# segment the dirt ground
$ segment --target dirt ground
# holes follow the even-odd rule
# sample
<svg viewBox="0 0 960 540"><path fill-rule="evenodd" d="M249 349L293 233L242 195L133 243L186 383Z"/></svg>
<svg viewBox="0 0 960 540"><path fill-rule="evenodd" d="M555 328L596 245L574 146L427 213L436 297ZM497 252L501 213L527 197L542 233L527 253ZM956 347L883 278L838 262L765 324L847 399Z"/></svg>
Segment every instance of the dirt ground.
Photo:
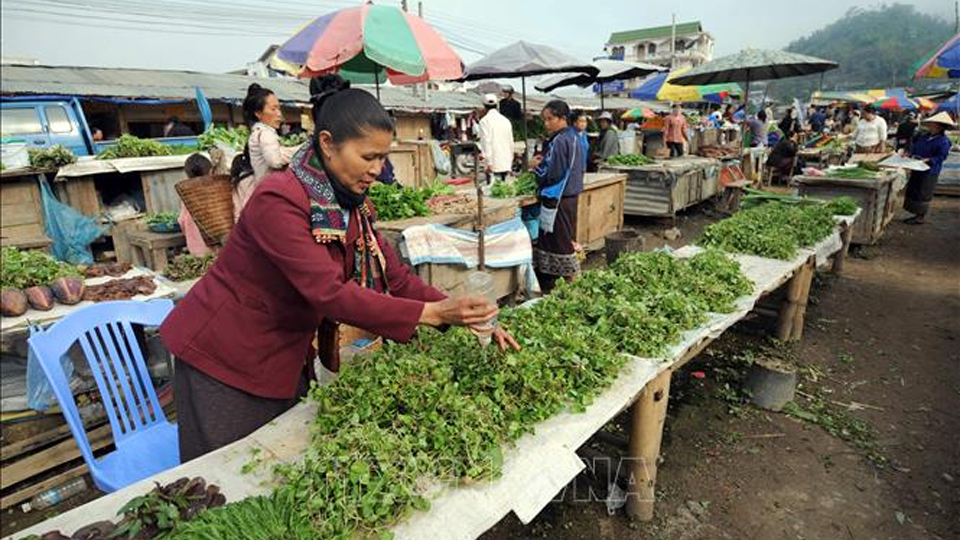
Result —
<svg viewBox="0 0 960 540"><path fill-rule="evenodd" d="M772 344L754 323L742 323L674 377L658 475L656 515L652 523L633 523L620 511L610 517L603 502L571 502L570 498L549 504L530 525L522 525L512 514L481 538L485 540L540 538L565 539L775 539L895 540L960 539L960 371L960 199L937 199L927 225L918 227L894 222L879 245L854 250L842 277L819 276L812 294L803 341L790 346ZM750 357L789 358L800 367L798 411L795 415L762 411L747 404L741 385ZM669 244L682 246L713 218L700 210L678 219L684 237ZM670 227L667 223L627 222L647 235L647 248L665 243L650 236ZM587 471L576 478L578 491L591 487L605 495L605 483ZM616 456L620 446L596 437L587 445ZM610 429L621 433L626 419L623 414Z"/></svg>

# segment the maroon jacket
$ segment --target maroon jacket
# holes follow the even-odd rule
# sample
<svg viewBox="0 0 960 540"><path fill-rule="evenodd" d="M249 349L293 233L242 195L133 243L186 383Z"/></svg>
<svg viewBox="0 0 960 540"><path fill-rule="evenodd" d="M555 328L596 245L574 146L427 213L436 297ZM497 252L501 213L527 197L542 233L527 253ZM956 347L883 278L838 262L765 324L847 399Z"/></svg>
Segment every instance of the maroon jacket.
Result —
<svg viewBox="0 0 960 540"><path fill-rule="evenodd" d="M355 326L392 340L407 341L413 336L425 302L442 300L445 296L413 275L378 234L378 240L386 258L388 280L392 296L360 287L355 281L348 281L345 261L353 261L360 226L352 219L348 227L346 247L338 242L317 244L310 233L308 198L299 180L289 170L266 177L247 205L213 266L168 316L160 330L163 343L176 357L223 383L258 396L280 399L294 398L304 363L313 353L311 342L323 318Z"/></svg>

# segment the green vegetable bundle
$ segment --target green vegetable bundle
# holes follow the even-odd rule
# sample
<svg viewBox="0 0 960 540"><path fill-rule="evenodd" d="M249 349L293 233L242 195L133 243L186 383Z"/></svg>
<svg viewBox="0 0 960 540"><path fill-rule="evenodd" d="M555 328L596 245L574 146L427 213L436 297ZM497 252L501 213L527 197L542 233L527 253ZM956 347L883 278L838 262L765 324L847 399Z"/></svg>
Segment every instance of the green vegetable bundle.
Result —
<svg viewBox="0 0 960 540"><path fill-rule="evenodd" d="M419 188L404 187L398 184L386 185L378 182L372 185L368 191L368 196L375 206L378 220L383 221L390 221L430 215L431 211L426 202L438 195L454 193L452 187L437 183Z"/></svg>
<svg viewBox="0 0 960 540"><path fill-rule="evenodd" d="M390 538L388 528L408 512L430 508L422 492L426 481L487 480L501 475L503 446L532 431L537 424L568 408L581 412L601 390L613 382L626 361L623 351L658 358L682 338L680 334L705 322L708 312L732 312L736 299L752 291L752 284L741 274L738 265L721 252L709 251L684 261L663 253L633 253L622 256L611 269L585 272L576 283L561 282L554 293L529 308L501 311L500 323L509 328L524 348L519 352L480 348L471 332L461 328L441 332L426 328L409 344L386 343L378 353L355 360L332 384L311 389L311 398L319 404L309 448L301 462L277 467L282 483L271 497L250 499L204 513L175 532L170 540L253 538Z"/></svg>
<svg viewBox="0 0 960 540"><path fill-rule="evenodd" d="M784 260L788 260L794 257L798 248L811 246L822 240L834 231L835 227L833 208L826 204L787 204L780 202L769 202L760 206L740 211L731 217L707 227L698 242L700 246L717 248L724 251L748 254Z"/></svg>
<svg viewBox="0 0 960 540"><path fill-rule="evenodd" d="M305 143L309 140L309 134L306 132L300 132L300 133L288 135L280 138L280 142L282 146L287 147L295 147Z"/></svg>
<svg viewBox="0 0 960 540"><path fill-rule="evenodd" d="M223 143L237 151L241 151L248 142L250 131L246 126L239 126L232 128L213 126L198 136L197 141L199 150L206 151L215 147L218 142Z"/></svg>
<svg viewBox="0 0 960 540"><path fill-rule="evenodd" d="M97 159L106 160L124 158L162 156L172 155L172 152L170 148L157 141L149 139L141 139L132 135L124 134L117 140L115 144L104 149L97 157Z"/></svg>
<svg viewBox="0 0 960 540"><path fill-rule="evenodd" d="M500 198L524 197L536 193L537 184L535 175L531 172L525 172L512 182L497 180L491 185L490 193L493 198Z"/></svg>
<svg viewBox="0 0 960 540"><path fill-rule="evenodd" d="M56 169L63 166L75 163L77 159L73 152L61 145L55 145L45 149L29 149L28 151L31 167L42 169Z"/></svg>
<svg viewBox="0 0 960 540"><path fill-rule="evenodd" d="M842 196L828 202L827 204L828 210L831 214L839 216L850 216L855 214L858 208L858 205L852 197L846 196Z"/></svg>
<svg viewBox="0 0 960 540"><path fill-rule="evenodd" d="M636 154L622 154L610 157L607 161L607 165L618 166L638 167L651 164L656 161L644 155Z"/></svg>
<svg viewBox="0 0 960 540"><path fill-rule="evenodd" d="M164 211L166 212L152 213L147 215L145 221L149 225L172 226L178 224L179 213L172 211Z"/></svg>
<svg viewBox="0 0 960 540"><path fill-rule="evenodd" d="M852 179L872 179L877 177L879 173L879 168L876 164L868 163L861 163L854 167L833 169L827 172L827 176L831 178Z"/></svg>
<svg viewBox="0 0 960 540"><path fill-rule="evenodd" d="M79 269L75 266L58 261L46 253L34 250L20 250L14 247L3 247L0 259L0 286L24 289L35 286L47 285L56 278L81 275Z"/></svg>
<svg viewBox="0 0 960 540"><path fill-rule="evenodd" d="M203 276L216 260L216 256L211 254L200 257L188 254L180 254L173 258L163 273L169 278L174 281L184 281L198 278Z"/></svg>

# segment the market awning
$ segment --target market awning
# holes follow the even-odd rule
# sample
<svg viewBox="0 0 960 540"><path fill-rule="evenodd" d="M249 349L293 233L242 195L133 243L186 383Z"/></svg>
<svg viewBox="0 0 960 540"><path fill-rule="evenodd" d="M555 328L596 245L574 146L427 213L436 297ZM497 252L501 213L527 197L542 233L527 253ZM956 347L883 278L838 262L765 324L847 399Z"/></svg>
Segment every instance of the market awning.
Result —
<svg viewBox="0 0 960 540"><path fill-rule="evenodd" d="M642 82L641 86L628 94L633 98L651 101L693 102L706 102L721 103L725 98L733 96L740 96L743 92L737 83L728 83L712 85L694 86L683 86L673 85L670 80L687 72L692 68L683 68L667 73L660 73L652 75Z"/></svg>

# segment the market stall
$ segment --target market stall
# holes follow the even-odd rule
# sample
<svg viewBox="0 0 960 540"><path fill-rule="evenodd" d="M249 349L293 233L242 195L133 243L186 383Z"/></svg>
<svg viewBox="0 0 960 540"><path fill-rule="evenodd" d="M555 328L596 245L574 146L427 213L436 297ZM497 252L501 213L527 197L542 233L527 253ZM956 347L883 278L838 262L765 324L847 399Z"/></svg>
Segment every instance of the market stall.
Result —
<svg viewBox="0 0 960 540"><path fill-rule="evenodd" d="M615 379L579 412L565 410L537 424L535 430L520 437L514 444L504 447L499 476L493 480L467 483L431 483L424 485L427 504L391 528L393 538L435 538L439 530L446 539L475 539L512 511L523 523L529 523L585 466L575 451L627 407L633 407L627 460L631 480L626 497L627 513L640 519L651 520L654 511L657 462L667 409L671 376L729 328L749 314L761 297L784 286L803 292L816 260L824 260L841 250L840 227L855 218L839 218L837 230L812 247L801 249L790 260L777 260L745 255L734 255L743 276L748 279L749 292L736 299L729 313L711 313L697 328L687 331L661 356L645 358L628 354ZM273 488L272 466L297 461L307 451L309 430L317 414L316 404L306 401L242 440L178 467L132 485L21 532L11 538L57 530L69 533L92 521L115 518L118 509L129 500L152 489L156 482L167 483L181 477L202 476L208 483L217 484L230 502L269 493ZM678 251L674 256L685 259L697 255L700 248L688 247ZM786 307L796 304L794 296Z"/></svg>
<svg viewBox="0 0 960 540"><path fill-rule="evenodd" d="M863 211L852 231L852 243L872 245L878 242L896 213L902 206L907 177L906 173L899 169L884 169L873 176L863 174L861 178L842 177L841 168L835 168L825 172L825 176L798 175L793 177L792 184L796 186L800 195L827 200L843 196L852 197Z"/></svg>
<svg viewBox="0 0 960 540"><path fill-rule="evenodd" d="M679 211L709 199L718 193L718 177L721 165L720 160L693 156L684 156L679 158L657 161L651 164L638 166L603 165L601 171L620 173L627 176L625 191L623 213L632 215L673 218Z"/></svg>

